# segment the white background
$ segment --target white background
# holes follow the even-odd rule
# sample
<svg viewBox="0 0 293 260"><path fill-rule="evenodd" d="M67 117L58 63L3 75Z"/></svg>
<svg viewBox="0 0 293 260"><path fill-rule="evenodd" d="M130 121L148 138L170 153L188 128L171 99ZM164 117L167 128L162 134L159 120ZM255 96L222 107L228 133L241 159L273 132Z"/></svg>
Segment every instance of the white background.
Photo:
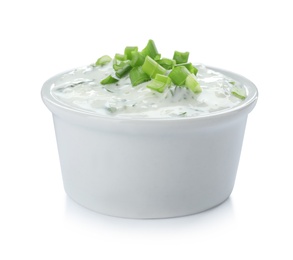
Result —
<svg viewBox="0 0 293 260"><path fill-rule="evenodd" d="M292 29L293 21L292 8L289 0L270 1L214 1L210 0L200 1L128 1L73 1L27 1L2 1L0 5L0 74L1 78L0 119L1 124L0 149L0 259L191 259L293 259L293 165L292 139L293 53ZM149 38L154 39L160 52L165 56L171 56L173 50L190 51L190 60L234 71L247 77L257 85L260 94L258 104L249 116L238 173L233 193L228 201L216 208L194 216L162 220L131 220L104 216L82 208L66 196L63 187L51 114L41 101L40 92L43 82L55 74L76 67L92 63L103 54L113 55L117 52L122 52L126 45L136 45L143 48Z"/></svg>

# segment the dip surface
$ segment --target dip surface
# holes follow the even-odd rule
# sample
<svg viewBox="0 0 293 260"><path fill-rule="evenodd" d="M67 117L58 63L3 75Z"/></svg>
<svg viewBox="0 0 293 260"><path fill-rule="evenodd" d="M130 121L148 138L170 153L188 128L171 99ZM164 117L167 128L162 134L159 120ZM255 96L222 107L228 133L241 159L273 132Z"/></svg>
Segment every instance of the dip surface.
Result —
<svg viewBox="0 0 293 260"><path fill-rule="evenodd" d="M78 68L69 72L60 75L51 86L51 95L60 102L76 110L90 112L103 116L109 116L121 118L165 118L196 117L219 112L233 108L240 105L245 101L235 96L231 92L232 88L236 86L243 89L248 92L246 87L233 79L199 64L194 65L198 70L196 78L202 89L202 93L194 93L185 87L173 86L168 88L162 93L152 90L146 87L149 82L146 82L134 87L132 86L128 75L122 78L116 83L103 85L99 82L112 72L112 61L111 63L101 66L94 66L92 65Z"/></svg>

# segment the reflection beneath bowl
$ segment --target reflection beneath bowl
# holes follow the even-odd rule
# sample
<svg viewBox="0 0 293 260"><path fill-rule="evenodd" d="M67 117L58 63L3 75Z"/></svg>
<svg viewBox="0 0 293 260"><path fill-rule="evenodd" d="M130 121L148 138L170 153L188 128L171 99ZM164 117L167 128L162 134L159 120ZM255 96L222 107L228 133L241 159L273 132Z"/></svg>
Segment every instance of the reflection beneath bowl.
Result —
<svg viewBox="0 0 293 260"><path fill-rule="evenodd" d="M66 196L65 205L65 217L67 220L75 225L81 225L85 228L101 230L102 229L109 231L118 232L131 232L135 233L138 232L142 234L156 232L180 232L185 230L192 231L192 230L197 231L216 228L226 223L232 223L234 219L234 214L233 199L230 197L220 205L213 208L197 214L182 217L159 219L129 219L104 215L85 208L76 203L68 196Z"/></svg>

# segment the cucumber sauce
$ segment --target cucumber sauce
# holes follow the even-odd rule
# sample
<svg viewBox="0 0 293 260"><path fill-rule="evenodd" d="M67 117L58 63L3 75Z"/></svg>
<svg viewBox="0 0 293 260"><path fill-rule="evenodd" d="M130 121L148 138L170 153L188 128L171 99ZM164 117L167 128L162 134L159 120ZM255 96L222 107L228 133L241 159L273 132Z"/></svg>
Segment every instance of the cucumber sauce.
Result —
<svg viewBox="0 0 293 260"><path fill-rule="evenodd" d="M75 109L84 111L93 112L98 115L125 118L152 118L195 117L202 116L224 110L228 110L241 104L243 100L231 94L231 89L235 86L242 88L247 92L246 87L226 76L210 69L201 64L193 65L199 70L195 77L202 89L201 93L196 94L184 87L172 86L161 93L152 90L146 87L149 82L146 82L134 87L132 86L128 75L122 78L116 83L105 85L100 84L100 81L113 72L112 65L112 61L109 64L101 66L89 66L81 67L61 75L51 86L51 93L55 99Z"/></svg>

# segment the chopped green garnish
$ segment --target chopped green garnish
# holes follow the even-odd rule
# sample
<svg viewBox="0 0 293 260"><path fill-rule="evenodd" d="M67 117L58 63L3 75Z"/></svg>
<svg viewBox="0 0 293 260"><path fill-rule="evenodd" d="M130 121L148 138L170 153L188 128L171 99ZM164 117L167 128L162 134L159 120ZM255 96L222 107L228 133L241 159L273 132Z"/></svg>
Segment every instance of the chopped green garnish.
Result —
<svg viewBox="0 0 293 260"><path fill-rule="evenodd" d="M149 56L150 57L153 59L155 59L159 54L156 47L154 42L153 40L149 40L146 47L141 51L141 54L145 57Z"/></svg>
<svg viewBox="0 0 293 260"><path fill-rule="evenodd" d="M193 92L196 93L200 93L202 90L199 83L197 82L194 74L189 74L186 79L185 82L185 86Z"/></svg>
<svg viewBox="0 0 293 260"><path fill-rule="evenodd" d="M192 69L189 71L195 75L197 75L198 69L196 67L192 66Z"/></svg>
<svg viewBox="0 0 293 260"><path fill-rule="evenodd" d="M176 64L174 65L175 67L182 66L186 67L189 71L195 75L197 74L198 70L197 68L192 65L192 63L182 63L180 64Z"/></svg>
<svg viewBox="0 0 293 260"><path fill-rule="evenodd" d="M184 86L193 92L198 93L202 91L200 85L197 81L195 76L197 73L198 69L191 64L193 63L188 63L189 52L184 52L174 51L173 59L161 58L161 54L159 53L153 40L149 40L146 46L142 51L138 51L138 47L134 46L127 46L124 50L124 54L116 53L113 60L112 64L115 74L110 75L100 81L102 85L116 83L121 78L129 74L132 86L136 86L146 81L150 81L147 87L155 91L162 93L166 88L171 86L172 84L180 87ZM105 55L98 59L94 66L102 66L112 61L111 56ZM232 94L240 98L245 98L242 90L237 88L232 90Z"/></svg>
<svg viewBox="0 0 293 260"><path fill-rule="evenodd" d="M117 71L124 68L125 66L130 65L130 61L129 60L118 62L115 60L114 59L115 63L113 61L113 68L116 72Z"/></svg>
<svg viewBox="0 0 293 260"><path fill-rule="evenodd" d="M166 84L163 83L154 79L152 79L148 85L147 86L147 87L160 93L164 92L165 88L166 88Z"/></svg>
<svg viewBox="0 0 293 260"><path fill-rule="evenodd" d="M130 71L129 76L133 87L138 85L142 83L150 80L149 74L148 76L143 70L141 66L138 67L135 67Z"/></svg>
<svg viewBox="0 0 293 260"><path fill-rule="evenodd" d="M168 76L160 74L157 74L155 78L157 80L161 82L166 83L169 87L171 84L171 78Z"/></svg>
<svg viewBox="0 0 293 260"><path fill-rule="evenodd" d="M128 60L127 59L127 55L123 54L116 53L114 57L115 60L124 61Z"/></svg>
<svg viewBox="0 0 293 260"><path fill-rule="evenodd" d="M157 61L162 67L163 67L168 70L171 70L174 66L176 63L176 61L172 59L164 58L161 59Z"/></svg>
<svg viewBox="0 0 293 260"><path fill-rule="evenodd" d="M231 93L235 96L241 99L245 99L247 96L245 89L243 88L237 87L239 86L234 85L231 90ZM233 83L235 84L235 82Z"/></svg>
<svg viewBox="0 0 293 260"><path fill-rule="evenodd" d="M171 72L170 72L168 76L169 76L174 84L178 86L183 86L185 83L185 79L186 81L187 76L191 74L186 68L187 67L181 66L177 66L179 67L174 67Z"/></svg>
<svg viewBox="0 0 293 260"><path fill-rule="evenodd" d="M176 64L187 63L189 55L189 52L183 52L175 51L173 57L173 58L176 62Z"/></svg>
<svg viewBox="0 0 293 260"><path fill-rule="evenodd" d="M126 63L123 67L117 70L115 74L118 78L122 78L122 77L126 76L127 73L132 69L131 65L130 65Z"/></svg>
<svg viewBox="0 0 293 260"><path fill-rule="evenodd" d="M150 83L146 86L149 88L156 91L161 93L164 92L165 88L171 86L171 79L167 76L159 74L157 74L154 80L153 78Z"/></svg>
<svg viewBox="0 0 293 260"><path fill-rule="evenodd" d="M110 56L106 55L105 55L101 57L96 61L95 66L101 66L109 63L112 59Z"/></svg>
<svg viewBox="0 0 293 260"><path fill-rule="evenodd" d="M157 54L153 59L156 61L160 60L161 58L161 54Z"/></svg>
<svg viewBox="0 0 293 260"><path fill-rule="evenodd" d="M103 85L109 84L116 83L119 79L113 77L113 76L110 75L108 76L101 81L100 83Z"/></svg>
<svg viewBox="0 0 293 260"><path fill-rule="evenodd" d="M152 78L156 78L154 77L158 74L166 74L166 69L164 68L160 65L154 60L149 56L148 55L145 59L144 64L142 66L143 71L147 74Z"/></svg>
<svg viewBox="0 0 293 260"><path fill-rule="evenodd" d="M132 58L130 62L131 66L134 67L141 66L144 62L145 58L140 52L136 51L132 51Z"/></svg>
<svg viewBox="0 0 293 260"><path fill-rule="evenodd" d="M135 47L129 46L127 46L126 48L125 46L124 55L126 55L127 59L130 60L132 59L132 52L134 51L138 51L138 47L134 46Z"/></svg>

